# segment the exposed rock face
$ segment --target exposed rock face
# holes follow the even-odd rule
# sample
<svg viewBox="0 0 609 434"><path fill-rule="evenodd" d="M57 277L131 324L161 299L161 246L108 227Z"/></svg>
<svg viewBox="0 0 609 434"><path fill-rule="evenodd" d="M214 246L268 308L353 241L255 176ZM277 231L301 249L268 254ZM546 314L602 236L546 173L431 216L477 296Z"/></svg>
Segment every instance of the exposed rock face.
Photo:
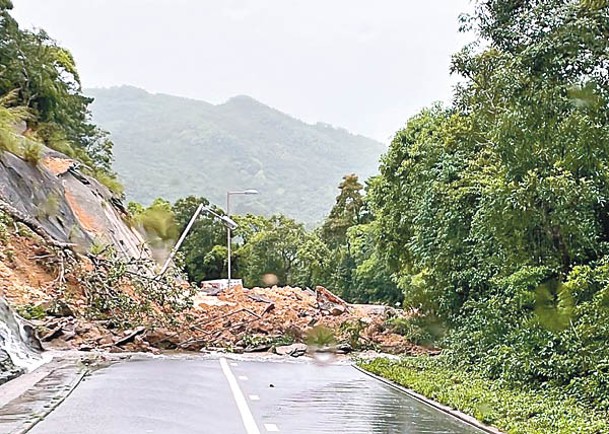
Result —
<svg viewBox="0 0 609 434"><path fill-rule="evenodd" d="M42 242L62 247L69 246L79 253L89 253L94 245L100 248L110 247L125 259L149 257L150 255L140 234L128 224L127 213L120 200L111 193L109 189L92 177L84 174L79 168L78 162L58 152L43 147L39 158L32 158L28 161L8 152L0 151L0 210L28 226L43 238ZM43 349L33 327L13 312L3 297L9 298L14 295L11 290L13 284L18 284L12 279L6 279L6 275L16 271L6 267L1 261L0 273L4 270L4 283L8 282L8 287L0 286L0 383L38 365L42 359L38 351ZM16 259L9 259L14 268Z"/></svg>
<svg viewBox="0 0 609 434"><path fill-rule="evenodd" d="M76 244L81 250L88 251L93 244L111 246L119 253L128 258L141 257L144 241L140 234L126 223L126 213L120 201L107 188L92 177L84 175L79 169L79 163L58 152L44 148L40 160L36 163L27 162L20 158L7 152L0 152L0 199L38 222L52 238L60 242Z"/></svg>

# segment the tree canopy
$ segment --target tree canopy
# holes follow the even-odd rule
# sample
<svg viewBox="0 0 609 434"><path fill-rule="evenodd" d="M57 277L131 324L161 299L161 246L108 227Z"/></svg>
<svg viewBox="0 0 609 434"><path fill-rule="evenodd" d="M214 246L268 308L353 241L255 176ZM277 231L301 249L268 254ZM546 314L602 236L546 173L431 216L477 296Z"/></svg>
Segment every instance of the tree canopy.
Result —
<svg viewBox="0 0 609 434"><path fill-rule="evenodd" d="M380 227L378 241L390 259L387 263L405 294L405 304L441 318L450 331L446 341L458 360L492 375L524 383L549 381L586 398L591 403L609 396L605 381L590 376L589 365L600 364L608 352L592 350L609 337L605 319L608 314L606 272L608 248L609 100L609 10L605 3L564 0L537 1L491 0L478 2L473 16L463 18L464 27L476 30L481 39L453 56L453 71L464 77L450 107L432 106L409 120L405 128L397 133L381 164L381 175L370 192L371 208ZM609 373L604 367L596 373L606 378ZM590 320L595 317L604 324Z"/></svg>
<svg viewBox="0 0 609 434"><path fill-rule="evenodd" d="M111 174L112 146L107 134L92 123L88 109L92 99L83 95L80 80L73 57L69 51L59 45L42 30L33 31L20 29L17 23L8 12L12 9L11 1L5 0L0 3L0 97L10 94L16 95L10 102L10 106L26 108L30 115L26 119L30 132L50 147L65 152L89 165L91 169Z"/></svg>

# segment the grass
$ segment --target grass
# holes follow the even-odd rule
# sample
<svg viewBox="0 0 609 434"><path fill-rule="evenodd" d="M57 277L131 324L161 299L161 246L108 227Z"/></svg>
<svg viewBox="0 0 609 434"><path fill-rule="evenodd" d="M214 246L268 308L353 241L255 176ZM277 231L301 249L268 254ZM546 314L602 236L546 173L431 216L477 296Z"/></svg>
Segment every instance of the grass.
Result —
<svg viewBox="0 0 609 434"><path fill-rule="evenodd" d="M473 373L455 370L443 357L407 357L398 362L385 359L378 359L368 362L360 362L360 366L369 371L415 391L438 402L468 414L486 424L494 426L506 433L539 434L594 434L609 433L609 414L582 406L575 396L566 398L555 390L522 390L513 388L501 382L487 379Z"/></svg>
<svg viewBox="0 0 609 434"><path fill-rule="evenodd" d="M0 124L0 151L5 151L9 152L13 154L19 154L20 150L19 143L11 132L11 131L2 128Z"/></svg>
<svg viewBox="0 0 609 434"><path fill-rule="evenodd" d="M19 315L23 318L27 320L40 320L46 318L46 312L45 308L39 305L38 306L31 304L30 304L19 307L17 310Z"/></svg>
<svg viewBox="0 0 609 434"><path fill-rule="evenodd" d="M23 159L30 164L37 165L40 160L42 156L42 145L34 142L28 141L25 146L23 150Z"/></svg>
<svg viewBox="0 0 609 434"><path fill-rule="evenodd" d="M108 188L111 192L118 196L122 196L124 193L124 186L120 183L116 177L103 171L99 170L94 173L94 177L103 185Z"/></svg>

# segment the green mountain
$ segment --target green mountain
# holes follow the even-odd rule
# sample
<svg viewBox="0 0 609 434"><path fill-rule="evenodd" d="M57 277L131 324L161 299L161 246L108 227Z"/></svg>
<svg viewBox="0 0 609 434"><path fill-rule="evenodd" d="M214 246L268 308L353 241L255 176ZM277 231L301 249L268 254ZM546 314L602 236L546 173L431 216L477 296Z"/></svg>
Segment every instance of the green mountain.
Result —
<svg viewBox="0 0 609 434"><path fill-rule="evenodd" d="M110 132L115 145L115 168L124 184L128 198L147 204L157 197L173 200L192 194L203 196L223 207L227 190L258 189L259 195L235 199L231 211L270 214L279 212L309 223L319 222L329 211L338 193L337 186L343 175L354 172L364 178L377 173L379 155L386 149L381 143L325 124L307 124L246 96L236 96L220 106L201 101L160 94L152 94L140 89L125 86L106 89L90 89L85 92L96 99L92 106L94 121Z"/></svg>

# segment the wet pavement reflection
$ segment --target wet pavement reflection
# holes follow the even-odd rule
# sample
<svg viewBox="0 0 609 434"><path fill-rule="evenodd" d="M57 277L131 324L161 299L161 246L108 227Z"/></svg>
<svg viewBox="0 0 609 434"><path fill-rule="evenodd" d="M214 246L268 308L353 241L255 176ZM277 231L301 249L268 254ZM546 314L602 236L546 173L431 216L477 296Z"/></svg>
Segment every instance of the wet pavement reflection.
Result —
<svg viewBox="0 0 609 434"><path fill-rule="evenodd" d="M251 376L242 386L246 393L263 390L260 400L252 403L253 415L259 415L262 425L271 422L277 424L285 432L296 433L406 433L413 434L436 433L465 434L482 432L358 371L354 367L344 365L290 364L282 363L268 369L250 362L232 367L237 375L254 370L259 375Z"/></svg>
<svg viewBox="0 0 609 434"><path fill-rule="evenodd" d="M180 433L246 434L241 411L236 404L235 393L230 387L217 359L161 359L132 362L123 362L95 372L74 391L70 397L32 430L32 434L73 434L160 433L165 434ZM412 434L435 433L467 434L481 432L390 387L346 364L321 365L313 362L230 360L230 368L245 399L260 433L272 432L321 434L326 433L407 433Z"/></svg>

